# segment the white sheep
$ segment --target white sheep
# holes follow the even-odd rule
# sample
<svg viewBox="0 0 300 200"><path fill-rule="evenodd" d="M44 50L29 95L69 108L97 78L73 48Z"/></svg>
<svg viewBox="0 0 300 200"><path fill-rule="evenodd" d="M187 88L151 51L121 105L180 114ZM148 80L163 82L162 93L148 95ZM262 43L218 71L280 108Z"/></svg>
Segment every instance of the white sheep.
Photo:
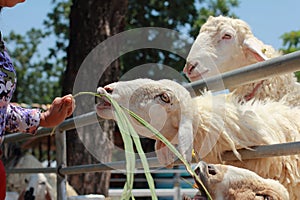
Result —
<svg viewBox="0 0 300 200"><path fill-rule="evenodd" d="M19 200L33 199L38 200L55 200L56 198L56 196L52 187L49 183L46 177L43 173L38 173L36 174L32 174L30 175L28 180L26 180L27 187L26 188L20 195L18 199Z"/></svg>
<svg viewBox="0 0 300 200"><path fill-rule="evenodd" d="M276 57L281 55L279 52L275 51L273 47L265 44L254 36L248 24L241 20L222 16L214 17L211 16L201 28L199 34L194 42L187 58L187 62L183 70L191 82L198 80L228 71ZM300 106L300 85L297 81L293 73L275 76L264 80L244 85L234 88L229 88L230 90L235 92L242 99L249 100L253 98L260 99L264 99L268 98L277 101L284 98L287 105Z"/></svg>
<svg viewBox="0 0 300 200"><path fill-rule="evenodd" d="M147 79L139 79L137 80L113 83L102 88L98 88L98 93L109 95L121 105L130 109L147 121L157 129L172 143L176 145L183 156L190 161L192 148L192 145L198 157L209 163L222 163L222 154L226 151L233 151L237 157L242 159L236 149L249 148L254 146L290 142L296 141L299 137L300 129L300 108L287 106L280 102L264 101L252 101L240 104L239 99L231 94L214 96L208 92L199 97L192 98L187 90L179 84L169 80L165 80L155 81ZM279 180L289 191L291 199L300 199L300 169L299 171L300 162L299 155L291 155L258 159L228 162L230 164L251 170L263 177ZM110 103L106 98L101 98L96 107L97 114L103 118L110 119L114 119L114 117ZM170 164L172 158L172 154L168 148L160 141L156 139L156 152L159 160L165 164ZM151 138L156 138L144 127L143 127L133 120L134 127L139 134Z"/></svg>
<svg viewBox="0 0 300 200"><path fill-rule="evenodd" d="M35 196L35 200L45 200L43 199L51 200L55 200L57 195L56 178L56 174L54 173L45 174L39 173L29 173L27 174L8 174L7 181L7 187L9 191L14 191L20 194L19 199L20 200L24 199L24 194L30 195L30 193ZM36 158L30 154L26 154L20 158L17 164L16 164L15 168L44 168L43 164ZM67 181L66 188L67 196L73 196L77 195L77 193L72 186L71 187Z"/></svg>
<svg viewBox="0 0 300 200"><path fill-rule="evenodd" d="M232 200L253 200L266 199L289 200L289 195L285 187L277 181L272 179L265 179L259 176L255 173L249 170L235 167L230 165L212 164L208 164L202 161L195 167L195 172L203 183L209 192L213 199ZM196 180L196 183L200 191L195 195L194 200L199 199L207 199L206 195L200 184ZM193 200L190 198L185 196L184 200Z"/></svg>
<svg viewBox="0 0 300 200"><path fill-rule="evenodd" d="M13 174L13 173L7 175L7 187L9 191L14 191L20 194L21 194L26 187L26 183L25 180L29 180L30 174ZM40 161L32 155L28 154L26 154L20 158L14 168L40 168L44 167Z"/></svg>

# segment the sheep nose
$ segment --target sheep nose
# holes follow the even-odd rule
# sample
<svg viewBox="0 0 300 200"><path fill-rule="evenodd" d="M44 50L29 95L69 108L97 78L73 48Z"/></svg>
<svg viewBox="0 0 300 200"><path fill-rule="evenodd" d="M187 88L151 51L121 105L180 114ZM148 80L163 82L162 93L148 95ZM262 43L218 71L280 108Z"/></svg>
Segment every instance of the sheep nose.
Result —
<svg viewBox="0 0 300 200"><path fill-rule="evenodd" d="M113 88L109 86L104 86L106 87L101 87L97 88L97 93L100 94L112 94L113 90Z"/></svg>
<svg viewBox="0 0 300 200"><path fill-rule="evenodd" d="M29 190L26 191L24 195L24 199L28 200L26 199L30 200L28 199L34 199L35 198L34 193L34 188L32 187L30 187Z"/></svg>
<svg viewBox="0 0 300 200"><path fill-rule="evenodd" d="M97 87L97 94L105 94L106 92L104 88L103 87L99 87L98 89Z"/></svg>
<svg viewBox="0 0 300 200"><path fill-rule="evenodd" d="M196 62L187 62L183 70L184 73L191 74L196 67L197 67L198 63Z"/></svg>
<svg viewBox="0 0 300 200"><path fill-rule="evenodd" d="M104 88L107 93L112 94L113 92L113 88L108 86L105 86Z"/></svg>
<svg viewBox="0 0 300 200"><path fill-rule="evenodd" d="M194 171L198 176L201 172L201 168L202 169L207 167L207 163L204 161L200 161L194 170Z"/></svg>
<svg viewBox="0 0 300 200"><path fill-rule="evenodd" d="M208 173L211 175L216 175L217 173L217 171L215 167L213 166L215 165L208 164L207 167Z"/></svg>

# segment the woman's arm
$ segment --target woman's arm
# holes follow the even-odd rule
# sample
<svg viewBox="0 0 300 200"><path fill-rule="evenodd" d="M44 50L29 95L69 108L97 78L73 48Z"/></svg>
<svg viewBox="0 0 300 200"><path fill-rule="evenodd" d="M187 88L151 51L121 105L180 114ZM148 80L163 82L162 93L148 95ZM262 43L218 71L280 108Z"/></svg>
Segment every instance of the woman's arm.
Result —
<svg viewBox="0 0 300 200"><path fill-rule="evenodd" d="M14 104L9 104L7 108L6 126L5 127L6 131L11 132L22 132L26 133L35 134L39 126L46 127L53 127L59 124L72 114L74 110L75 106L75 102L72 95L67 95L61 98L59 97L55 98L50 107L46 112L41 113L39 109L28 109L13 105Z"/></svg>
<svg viewBox="0 0 300 200"><path fill-rule="evenodd" d="M41 113L39 109L28 109L18 106L12 104L8 104L7 111L6 123L5 130L9 132L22 132L26 133L35 134L40 123L40 119Z"/></svg>

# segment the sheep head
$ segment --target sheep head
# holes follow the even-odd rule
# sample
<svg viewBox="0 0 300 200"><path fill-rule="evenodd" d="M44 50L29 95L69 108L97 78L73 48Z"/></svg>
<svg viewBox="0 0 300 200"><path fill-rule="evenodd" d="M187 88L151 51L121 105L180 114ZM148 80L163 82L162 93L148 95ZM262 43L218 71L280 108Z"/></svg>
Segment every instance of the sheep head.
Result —
<svg viewBox="0 0 300 200"><path fill-rule="evenodd" d="M199 34L191 48L191 49L187 58L187 62L183 70L190 80L190 81L194 81L214 75L239 68L248 65L268 59L275 52L272 47L264 44L253 35L250 28L247 23L239 19L235 19L221 16L215 17L211 16L201 28Z"/></svg>
<svg viewBox="0 0 300 200"><path fill-rule="evenodd" d="M255 173L249 170L228 165L212 164L208 164L204 162L199 162L195 168L195 172L199 177L211 195L213 199L236 200L240 199L249 200L263 200L267 199L278 200L289 200L289 195L285 187L278 182L272 179L265 179L259 176ZM197 184L200 191L193 199L206 199L205 195L203 191L201 191L202 186Z"/></svg>
<svg viewBox="0 0 300 200"><path fill-rule="evenodd" d="M153 126L173 144L178 144L178 148L181 154L189 161L191 161L193 138L193 117L194 113L193 109L183 109L185 108L193 106L191 97L188 91L178 83L168 80L162 80L156 81L148 79L137 79L130 81L122 81L110 84L104 87L99 87L97 90L98 93L108 95L118 102L122 106L126 107L141 117ZM132 120L132 123L137 132L141 135L149 138L156 139L156 143L155 147L157 156L159 160L162 164L168 165L173 162L173 155L170 150L147 129L134 120ZM97 114L101 117L107 119L115 119L112 108L108 100L104 97L98 101L96 108Z"/></svg>
<svg viewBox="0 0 300 200"><path fill-rule="evenodd" d="M42 200L47 199L45 200L50 200L55 199L50 195L54 195L52 193L52 188L48 182L46 177L44 174L40 173L36 174L31 174L28 181L27 179L26 181L27 185L26 190L21 193L18 199L21 200L33 199L38 200Z"/></svg>

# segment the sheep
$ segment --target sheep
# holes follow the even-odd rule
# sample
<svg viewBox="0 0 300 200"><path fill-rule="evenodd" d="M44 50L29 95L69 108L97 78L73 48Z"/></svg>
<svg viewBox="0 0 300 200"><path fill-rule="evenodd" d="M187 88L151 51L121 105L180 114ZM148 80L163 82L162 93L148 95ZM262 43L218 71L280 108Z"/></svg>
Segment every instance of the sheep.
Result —
<svg viewBox="0 0 300 200"><path fill-rule="evenodd" d="M24 200L28 199L43 200L52 200L56 199L56 196L54 195L52 186L49 183L46 177L43 173L36 173L38 174L34 174L30 175L29 180L25 181L27 182L27 185L26 190L25 190L20 194L19 199L20 200L24 199Z"/></svg>
<svg viewBox="0 0 300 200"><path fill-rule="evenodd" d="M56 174L53 173L49 174L46 178L46 175L42 173L35 173L37 174L32 174L30 175L28 180L26 180L26 188L21 194L19 197L19 200L25 200L28 198L33 198L36 200L53 200L57 199L56 186ZM73 196L77 196L77 192L70 186L68 182L66 182L66 192L68 197Z"/></svg>
<svg viewBox="0 0 300 200"><path fill-rule="evenodd" d="M20 194L21 194L26 187L26 184L25 180L29 180L30 174L8 174L7 181L7 187L9 191L14 191ZM14 168L40 168L44 167L40 161L32 155L28 154L26 154L20 158Z"/></svg>
<svg viewBox="0 0 300 200"><path fill-rule="evenodd" d="M18 200L27 199L24 197L34 196L36 200L42 200L46 199L48 200L52 200L56 199L57 192L56 183L56 174L54 173L44 174L40 173L32 174L9 174L7 180L7 186L9 191L14 191L20 194ZM14 168L44 168L43 164L36 158L30 154L26 154L20 158L18 162ZM71 187L67 181L66 184L66 188L67 196L73 196L77 195L77 193L72 186Z"/></svg>
<svg viewBox="0 0 300 200"><path fill-rule="evenodd" d="M162 80L156 81L148 79L136 79L138 80L116 82L97 89L98 94L107 94L121 105L131 110L147 121L162 133L172 144L177 145L180 153L190 162L193 148L197 157L209 163L217 164L222 162L222 154L226 151L233 151L239 160L225 163L239 167L246 168L255 172L262 177L278 180L288 189L291 199L300 199L300 193L298 189L300 186L300 173L299 169L300 163L299 155L272 157L262 159L242 160L237 150L244 148L250 149L254 146L290 142L299 140L300 124L300 108L287 106L281 102L271 101L251 101L241 104L238 98L231 93L214 96L209 92L205 92L202 96L191 98L190 94L182 85L170 80ZM173 155L168 148L144 127L133 120L133 126L140 135L151 138L156 139L155 149L158 158L161 163L169 165L173 159ZM106 119L114 119L111 105L107 99L104 97L99 99L95 109L99 116Z"/></svg>
<svg viewBox="0 0 300 200"><path fill-rule="evenodd" d="M210 16L205 24L201 28L199 34L193 44L186 60L186 64L183 71L191 82L212 76L217 74L222 73L276 57L281 56L280 52L274 50L272 46L265 44L254 36L248 24L241 20L222 16L214 17ZM296 106L300 106L300 85L297 81L293 73L288 73L290 74L279 75L259 81L229 89L242 99L247 101L253 98L258 99L271 99L278 101L284 98L287 105Z"/></svg>
<svg viewBox="0 0 300 200"><path fill-rule="evenodd" d="M197 164L195 168L195 172L199 178L203 183L209 192L213 199L226 200L241 200L239 199L248 200L262 199L285 200L289 200L289 195L285 187L277 181L270 179L265 179L259 176L255 173L249 170L235 167L230 165L212 164L208 164L202 161ZM203 190L201 185L195 180L196 184L199 189L199 191L193 199L207 199L206 195ZM192 200L190 197L186 196L185 195L184 200Z"/></svg>

